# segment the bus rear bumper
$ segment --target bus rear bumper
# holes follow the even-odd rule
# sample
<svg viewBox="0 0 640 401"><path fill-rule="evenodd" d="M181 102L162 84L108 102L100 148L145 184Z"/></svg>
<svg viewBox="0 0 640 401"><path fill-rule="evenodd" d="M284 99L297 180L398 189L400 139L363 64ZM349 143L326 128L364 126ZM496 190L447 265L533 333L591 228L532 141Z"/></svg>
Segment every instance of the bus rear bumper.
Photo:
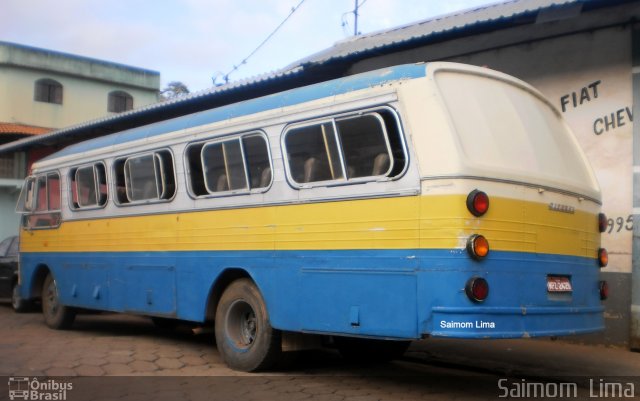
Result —
<svg viewBox="0 0 640 401"><path fill-rule="evenodd" d="M589 333L604 330L603 306L585 307L526 307L433 307L431 319L427 322L425 334L435 337L470 338L522 338L548 336L562 336Z"/></svg>

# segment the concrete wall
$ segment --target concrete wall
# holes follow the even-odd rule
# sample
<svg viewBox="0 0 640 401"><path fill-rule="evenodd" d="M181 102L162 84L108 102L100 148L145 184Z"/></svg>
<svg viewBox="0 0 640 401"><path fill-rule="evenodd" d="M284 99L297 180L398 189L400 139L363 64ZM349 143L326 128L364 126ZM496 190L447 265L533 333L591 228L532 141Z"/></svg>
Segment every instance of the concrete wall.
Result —
<svg viewBox="0 0 640 401"><path fill-rule="evenodd" d="M158 102L160 75L153 71L41 49L0 42L0 122L17 123L52 128L61 128L107 115L108 93L117 90L125 91L133 97L134 108ZM63 104L39 102L34 101L35 82L43 77L58 81L63 87Z"/></svg>
<svg viewBox="0 0 640 401"><path fill-rule="evenodd" d="M635 14L640 14L640 10L624 6L590 14L577 21L563 21L511 29L412 49L385 56L372 58L354 64L350 72L355 73L384 66L410 62L438 60L452 61L484 66L516 76L534 85L556 104L574 131L593 166L603 191L603 210L610 219L611 224L602 238L603 244L609 251L610 259L609 266L603 270L603 277L611 284L612 296L606 303L606 330L603 334L579 337L579 340L602 342L610 344L629 345L631 290L633 280L640 289L640 278L637 273L632 277L632 250L634 223L633 194L633 143L632 25L614 23ZM585 29L584 26L601 26L599 29Z"/></svg>
<svg viewBox="0 0 640 401"><path fill-rule="evenodd" d="M19 123L43 127L60 128L101 117L110 114L107 109L108 93L115 90L122 90L130 94L134 100L134 108L158 102L157 92L108 82L89 80L85 78L43 71L0 65L0 122ZM41 78L49 78L58 81L63 87L63 104L58 104L34 101L34 83Z"/></svg>

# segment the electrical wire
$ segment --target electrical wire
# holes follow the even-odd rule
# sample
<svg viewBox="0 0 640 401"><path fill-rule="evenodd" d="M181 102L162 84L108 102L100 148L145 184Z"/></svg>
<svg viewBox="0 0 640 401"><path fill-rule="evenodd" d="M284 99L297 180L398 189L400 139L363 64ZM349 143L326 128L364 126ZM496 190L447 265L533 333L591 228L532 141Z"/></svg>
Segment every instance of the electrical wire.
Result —
<svg viewBox="0 0 640 401"><path fill-rule="evenodd" d="M243 65L247 63L248 59L252 57L256 52L270 40L273 36L286 22L298 9L306 0L301 0L297 5L293 7L288 15L259 45L247 56L238 64L233 66L231 70L223 76L225 83L229 83L229 75L236 71ZM368 0L364 0L365 3Z"/></svg>

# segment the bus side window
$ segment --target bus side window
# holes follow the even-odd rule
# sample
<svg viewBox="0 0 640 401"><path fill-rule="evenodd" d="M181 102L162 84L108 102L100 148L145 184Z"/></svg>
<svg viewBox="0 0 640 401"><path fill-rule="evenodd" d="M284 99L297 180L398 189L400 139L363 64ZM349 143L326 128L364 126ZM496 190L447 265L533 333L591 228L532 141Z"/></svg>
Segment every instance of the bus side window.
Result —
<svg viewBox="0 0 640 401"><path fill-rule="evenodd" d="M118 204L127 204L137 202L147 201L170 200L176 194L175 172L171 152L167 150L160 150L153 153L119 159L114 162L114 170L116 189L115 197Z"/></svg>
<svg viewBox="0 0 640 401"><path fill-rule="evenodd" d="M290 163L289 166L292 177L297 183L306 183L342 179L344 176L334 128L331 122L318 124L292 129L286 132L285 145Z"/></svg>
<svg viewBox="0 0 640 401"><path fill-rule="evenodd" d="M189 187L193 195L198 196L213 195L233 191L234 194L241 193L247 193L251 190L256 189L267 188L272 182L272 172L267 140L261 133L252 133L230 139L192 144L186 150L185 154L187 159Z"/></svg>
<svg viewBox="0 0 640 401"><path fill-rule="evenodd" d="M60 179L58 173L50 173L46 174L38 175L33 183L27 182L26 184L28 192L34 193L31 203L35 203L32 208L21 210L27 214L23 217L22 224L27 228L46 228L57 227L60 223L61 218L60 209ZM29 198L28 193L25 197Z"/></svg>
<svg viewBox="0 0 640 401"><path fill-rule="evenodd" d="M73 209L101 207L106 204L107 198L106 173L103 163L96 163L92 165L71 169L70 174L71 205Z"/></svg>
<svg viewBox="0 0 640 401"><path fill-rule="evenodd" d="M242 143L247 166L251 189L262 188L268 187L272 180L272 173L267 143L265 138L261 135L247 135L242 138Z"/></svg>
<svg viewBox="0 0 640 401"><path fill-rule="evenodd" d="M390 146L385 133L382 119L376 114L363 115L365 116L352 117L336 121L337 130L343 150L349 179L362 177L386 175L390 172L392 165Z"/></svg>
<svg viewBox="0 0 640 401"><path fill-rule="evenodd" d="M303 184L326 181L348 182L354 179L361 183L365 179L373 180L382 177L393 177L402 173L406 165L406 152L396 116L391 110L385 108L373 112L333 118L330 122L323 122L300 127L294 127L287 130L284 135L284 143L290 178L298 184Z"/></svg>

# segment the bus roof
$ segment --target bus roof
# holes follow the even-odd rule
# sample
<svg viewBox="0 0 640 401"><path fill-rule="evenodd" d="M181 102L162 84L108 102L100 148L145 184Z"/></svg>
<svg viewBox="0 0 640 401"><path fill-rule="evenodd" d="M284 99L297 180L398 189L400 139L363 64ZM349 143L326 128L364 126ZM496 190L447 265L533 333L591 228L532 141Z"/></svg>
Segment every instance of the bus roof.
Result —
<svg viewBox="0 0 640 401"><path fill-rule="evenodd" d="M143 139L150 138L179 130L239 117L274 109L285 107L366 88L393 81L423 77L426 73L426 63L406 64L363 73L319 83L233 104L207 110L127 130L71 145L43 159L45 161L77 154Z"/></svg>

